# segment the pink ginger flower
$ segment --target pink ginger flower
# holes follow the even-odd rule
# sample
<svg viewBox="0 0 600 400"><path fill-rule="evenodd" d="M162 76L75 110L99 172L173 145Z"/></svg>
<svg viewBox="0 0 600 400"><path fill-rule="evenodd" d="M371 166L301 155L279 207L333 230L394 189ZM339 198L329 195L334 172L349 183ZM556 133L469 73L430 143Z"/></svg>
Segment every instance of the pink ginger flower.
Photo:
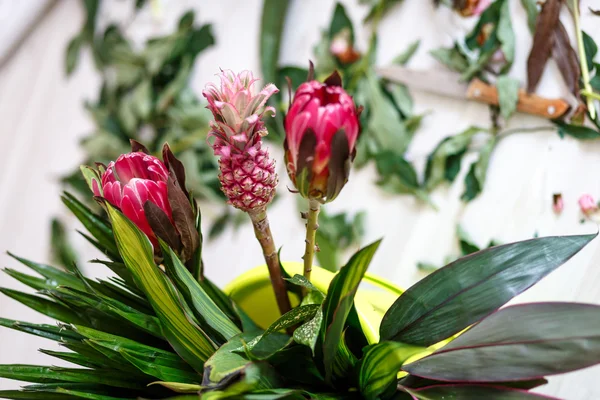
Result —
<svg viewBox="0 0 600 400"><path fill-rule="evenodd" d="M582 213L588 216L597 211L598 210L598 206L594 198L589 194L584 194L579 198L578 202Z"/></svg>
<svg viewBox="0 0 600 400"><path fill-rule="evenodd" d="M355 154L355 146L360 130L359 115L361 110L357 108L351 96L347 94L341 86L341 77L335 72L323 83L313 80L301 84L296 92L284 122L286 134L285 145L286 167L291 180L303 197L317 199L321 201L331 201L338 195L348 178L350 166Z"/></svg>
<svg viewBox="0 0 600 400"><path fill-rule="evenodd" d="M275 85L269 83L256 95L253 90L253 85L257 81L249 70L236 74L229 70L225 70L218 75L221 81L220 87L212 83L207 84L202 93L208 101L208 109L213 113L214 119L210 124L209 136L214 139L212 145L215 155L219 155L220 179L222 189L231 205L244 211L249 211L265 207L273 198L278 180L275 170L275 163L269 156L267 150L262 149L262 137L268 133L262 120L268 116L276 114L274 108L265 104L271 96L279 91Z"/></svg>

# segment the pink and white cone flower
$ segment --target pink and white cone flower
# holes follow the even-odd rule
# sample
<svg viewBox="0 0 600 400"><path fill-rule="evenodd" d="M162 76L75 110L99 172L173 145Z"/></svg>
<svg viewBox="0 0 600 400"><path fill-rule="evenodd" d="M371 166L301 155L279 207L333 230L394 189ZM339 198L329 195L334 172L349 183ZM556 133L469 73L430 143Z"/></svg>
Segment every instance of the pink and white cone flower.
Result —
<svg viewBox="0 0 600 400"><path fill-rule="evenodd" d="M208 101L208 109L213 113L214 119L210 124L211 129L208 135L215 140L211 145L216 155L220 156L219 164L220 170L219 178L222 188L231 205L246 212L264 207L273 199L278 178L275 172L275 163L269 156L267 150L262 148L262 139L267 133L263 120L268 115L274 115L274 108L265 105L270 96L278 92L274 84L268 84L256 95L253 91L253 85L257 81L249 70L236 74L229 70L225 70L218 75L221 81L220 87L212 83L208 84L202 93Z"/></svg>
<svg viewBox="0 0 600 400"><path fill-rule="evenodd" d="M360 131L359 117L361 109L357 108L351 96L347 94L341 86L341 77L335 72L323 83L313 80L303 83L298 87L284 122L286 135L285 144L285 154L287 171L296 188L303 197L326 202L333 200L339 193L347 181L351 163L355 154L355 147Z"/></svg>
<svg viewBox="0 0 600 400"><path fill-rule="evenodd" d="M111 161L107 167L101 166L99 172L86 166L83 170L87 181L95 196L102 198L110 204L117 208L139 228L152 242L156 254L160 254L158 238L162 239L185 261L189 260L199 245L199 238L196 228L195 206L193 207L185 187L185 171L180 161L176 159L166 143L163 149L163 161L147 153L147 149L137 142L132 142L133 151L119 156L116 161Z"/></svg>

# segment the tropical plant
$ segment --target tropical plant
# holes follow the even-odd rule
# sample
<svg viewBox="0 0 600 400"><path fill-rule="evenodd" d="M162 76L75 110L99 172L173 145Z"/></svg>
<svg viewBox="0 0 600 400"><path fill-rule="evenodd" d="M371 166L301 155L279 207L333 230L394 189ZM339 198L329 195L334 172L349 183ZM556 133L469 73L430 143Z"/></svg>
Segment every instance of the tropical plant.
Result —
<svg viewBox="0 0 600 400"><path fill-rule="evenodd" d="M378 399L537 399L546 397L529 391L547 382L543 377L583 368L600 362L600 306L574 303L538 303L501 307L578 253L595 235L538 238L494 247L473 253L438 270L399 295L379 320L367 320L358 306L359 287L380 243L376 241L353 255L323 290L309 279L313 248L307 245L303 275L288 276L278 259L266 215L271 196L271 159L263 150L265 104L272 87L253 95L251 73L222 74L222 85L207 87L215 120L211 126L214 152L220 156L221 183L230 203L249 214L264 254L276 295L271 302L283 315L263 327L248 316L257 313L252 304L236 304L235 296L224 293L204 275L199 207L187 187L184 166L165 145L162 162L135 141L131 152L104 166L81 169L95 199L106 209L106 219L66 192L62 200L88 230L83 235L101 251L105 259L96 260L116 273L106 281L85 277L75 265L67 271L13 256L40 276L7 269L9 275L38 291L36 295L5 288L2 293L58 321L57 326L0 319L0 325L60 342L67 351L41 351L77 367L0 365L0 377L32 382L21 390L0 391L1 399L95 400L150 399L350 399L355 398ZM286 132L288 171L300 195L315 209L332 200L345 185L353 157L358 110L334 73L325 83L312 80L301 85L293 100ZM308 214L306 243L315 246L318 211ZM222 265L206 265L207 274L227 264ZM325 128L312 124L320 118Z"/></svg>

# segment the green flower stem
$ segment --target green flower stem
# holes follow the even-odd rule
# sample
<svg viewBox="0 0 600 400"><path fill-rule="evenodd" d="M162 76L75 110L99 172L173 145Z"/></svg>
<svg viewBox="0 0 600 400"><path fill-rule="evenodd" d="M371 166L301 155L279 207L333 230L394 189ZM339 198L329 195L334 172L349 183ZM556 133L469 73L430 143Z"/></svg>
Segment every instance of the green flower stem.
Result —
<svg viewBox="0 0 600 400"><path fill-rule="evenodd" d="M593 99L600 100L600 94L593 92L588 91L584 89L585 90L581 90L581 94L585 95L585 96Z"/></svg>
<svg viewBox="0 0 600 400"><path fill-rule="evenodd" d="M287 293L286 286L281 269L278 255L270 228L265 207L260 209L247 212L253 224L255 235L261 246L268 269L277 304L280 312L282 315L291 310L291 304Z"/></svg>
<svg viewBox="0 0 600 400"><path fill-rule="evenodd" d="M579 0L572 0L573 17L574 21L577 40L580 63L581 69L583 86L585 91L590 93L594 92L590 84L590 77L586 59L586 55L580 23L579 12ZM596 111L594 106L592 97L586 96L588 112L591 119L596 119Z"/></svg>
<svg viewBox="0 0 600 400"><path fill-rule="evenodd" d="M304 277L310 281L315 250L316 248L316 232L318 228L318 217L320 210L320 202L314 199L309 199L309 210L307 215L305 249L305 253L303 258L304 262ZM305 287L302 291L306 292Z"/></svg>

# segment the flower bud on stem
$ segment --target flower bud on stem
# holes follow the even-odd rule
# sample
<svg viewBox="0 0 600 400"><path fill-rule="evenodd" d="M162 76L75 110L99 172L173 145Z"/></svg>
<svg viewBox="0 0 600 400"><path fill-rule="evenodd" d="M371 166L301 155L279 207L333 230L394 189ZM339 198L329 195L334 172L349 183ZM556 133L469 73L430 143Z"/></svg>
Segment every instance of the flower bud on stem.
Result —
<svg viewBox="0 0 600 400"><path fill-rule="evenodd" d="M304 277L310 281L313 261L316 244L315 238L318 227L318 217L320 210L320 202L315 199L309 199L309 210L307 215L306 232L306 237L305 244L306 242L305 253L303 258L304 264ZM307 289L303 286L303 295L306 295Z"/></svg>
<svg viewBox="0 0 600 400"><path fill-rule="evenodd" d="M268 269L277 304L282 315L291 310L291 306L280 266L278 255L270 228L266 212L266 207L251 210L247 211L253 224L255 235L261 246Z"/></svg>

